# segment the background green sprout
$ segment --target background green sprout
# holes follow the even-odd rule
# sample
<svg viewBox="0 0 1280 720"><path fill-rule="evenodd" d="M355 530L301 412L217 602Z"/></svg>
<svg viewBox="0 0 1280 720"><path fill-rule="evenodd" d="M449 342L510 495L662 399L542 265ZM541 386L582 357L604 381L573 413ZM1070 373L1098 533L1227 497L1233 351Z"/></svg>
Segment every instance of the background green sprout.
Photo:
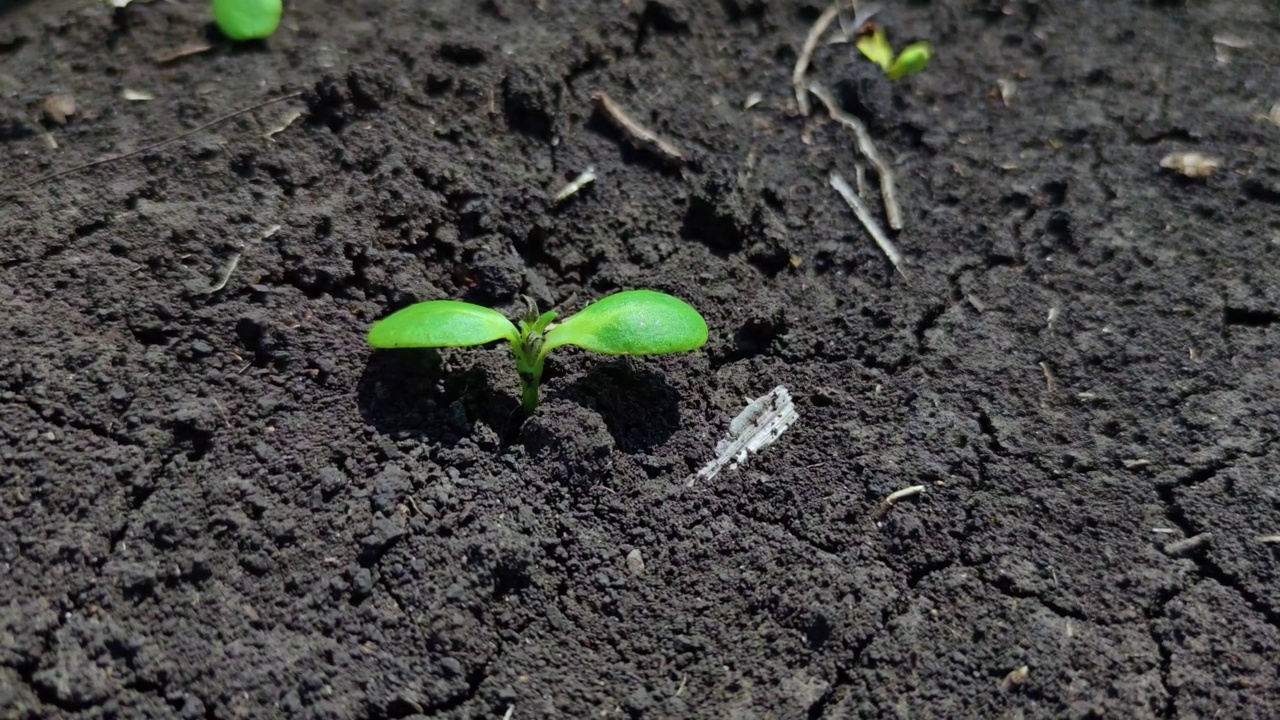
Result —
<svg viewBox="0 0 1280 720"><path fill-rule="evenodd" d="M932 54L931 44L923 41L912 43L903 48L901 52L895 56L882 28L877 27L871 32L860 36L856 42L857 48L869 59L882 67L888 79L893 80L923 70Z"/></svg>
<svg viewBox="0 0 1280 720"><path fill-rule="evenodd" d="M261 39L268 37L277 29L282 15L282 0L212 0L212 12L215 23L223 34L230 39L238 41Z"/></svg>
<svg viewBox="0 0 1280 720"><path fill-rule="evenodd" d="M583 310L554 325L555 310L539 314L531 301L528 313L516 324L491 308L455 300L437 300L413 304L375 323L368 333L368 343L376 348L466 347L507 339L515 357L522 388L522 403L526 415L536 409L545 359L549 352L560 346L574 345L589 351L610 355L650 355L689 351L701 347L707 341L708 329L704 319L694 308L676 297L652 290L632 290L612 294L586 306Z"/></svg>

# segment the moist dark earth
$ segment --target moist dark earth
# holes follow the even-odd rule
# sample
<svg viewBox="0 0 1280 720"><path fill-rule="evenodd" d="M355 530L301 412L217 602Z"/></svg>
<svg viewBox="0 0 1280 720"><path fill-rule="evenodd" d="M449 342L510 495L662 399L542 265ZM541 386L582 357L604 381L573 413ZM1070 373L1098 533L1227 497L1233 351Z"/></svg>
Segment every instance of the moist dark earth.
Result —
<svg viewBox="0 0 1280 720"><path fill-rule="evenodd" d="M791 72L822 3L761 0L350 2L290 3L276 36L235 46L210 27L205 3L136 0L121 9L90 1L3 5L0 23L0 718L824 718L949 717L1275 718L1280 710L1280 249L1280 10L1274 2L892 2L876 18L895 46L927 38L936 52L925 72L890 83L846 44L820 43L809 71L861 116L893 169L904 214L897 274L827 181L833 169L853 182L865 160L821 104L800 115ZM568 308L635 286L675 293L704 312L711 339L694 354L618 359L558 350L534 415L521 416L514 364L502 348L372 352L363 339L371 322L416 300L457 297L518 315L525 297ZM708 481L687 485L747 402L783 385L800 417L773 445ZM679 166L625 135L592 102L602 91L688 158ZM1188 151L1217 160L1208 178L1161 168L1162 157ZM549 196L590 166L599 179L560 204ZM925 490L877 514L886 495L917 484ZM57 118L46 99L71 95L75 113ZM883 217L874 171L862 196Z"/></svg>

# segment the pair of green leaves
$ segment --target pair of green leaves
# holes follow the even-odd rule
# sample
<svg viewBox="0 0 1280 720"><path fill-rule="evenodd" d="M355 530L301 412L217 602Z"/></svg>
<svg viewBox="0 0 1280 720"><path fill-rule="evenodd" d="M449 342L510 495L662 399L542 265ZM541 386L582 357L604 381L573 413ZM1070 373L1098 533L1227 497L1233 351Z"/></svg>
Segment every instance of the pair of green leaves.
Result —
<svg viewBox="0 0 1280 720"><path fill-rule="evenodd" d="M549 351L570 344L592 352L611 355L643 355L673 353L697 349L705 343L709 332L704 319L695 309L676 297L650 290L630 290L607 296L553 326L557 313L553 311L539 314L533 309L517 324L490 308L459 301L437 300L413 304L376 323L368 333L368 343L376 348L449 347L474 346L507 339L515 356L523 390L523 403L527 413L536 407L544 361Z"/></svg>
<svg viewBox="0 0 1280 720"><path fill-rule="evenodd" d="M678 298L651 290L633 290L614 294L593 303L546 332L541 355L563 345L575 345L593 352L612 355L637 355L679 352L699 348L706 340L708 331L704 320L693 308ZM502 314L490 308L454 300L434 300L409 306L375 324L368 334L369 343L376 348L447 347L475 346L503 339L519 344L522 331ZM555 317L555 311L542 314L532 325L543 331Z"/></svg>
<svg viewBox="0 0 1280 720"><path fill-rule="evenodd" d="M903 76L915 73L924 69L932 54L932 46L927 42L922 41L908 44L896 57L888 41L882 28L877 27L871 32L860 36L856 42L857 48L870 60L881 66L890 80L896 80Z"/></svg>

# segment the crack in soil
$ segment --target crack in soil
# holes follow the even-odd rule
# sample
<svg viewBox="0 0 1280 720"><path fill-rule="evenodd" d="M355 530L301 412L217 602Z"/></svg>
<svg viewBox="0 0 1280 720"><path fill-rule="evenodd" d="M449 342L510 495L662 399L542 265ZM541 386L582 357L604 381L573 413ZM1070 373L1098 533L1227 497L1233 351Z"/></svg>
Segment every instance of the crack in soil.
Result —
<svg viewBox="0 0 1280 720"><path fill-rule="evenodd" d="M1194 488L1211 480L1234 463L1236 458L1232 457L1193 471L1174 483L1156 487L1157 498L1164 508L1166 518L1186 537L1192 537L1202 532L1198 524L1189 517L1177 497L1177 490ZM1250 610L1271 626L1280 629L1280 611L1266 603L1260 596L1247 588L1241 579L1227 572L1204 551L1197 551L1187 558L1194 564L1197 574L1204 580L1213 582L1236 593ZM1157 600L1157 609L1149 624L1149 632L1158 649L1161 681L1167 696L1164 706L1160 709L1162 718L1177 718L1178 688L1172 684L1173 649L1166 641L1156 624L1159 617L1163 617L1168 604L1182 593L1179 589Z"/></svg>
<svg viewBox="0 0 1280 720"><path fill-rule="evenodd" d="M987 447L994 455L1004 458L1009 456L1009 452L999 440L998 434L990 417L986 410L980 407L975 407L978 422L981 435L986 439Z"/></svg>
<svg viewBox="0 0 1280 720"><path fill-rule="evenodd" d="M1205 531L1191 519L1177 498L1177 490L1196 487L1215 478L1219 473L1231 467L1240 456L1233 457L1212 463L1206 467L1192 471L1189 475L1175 483L1156 487L1157 498L1165 509L1166 518L1186 537L1190 538ZM1187 556L1195 565L1198 574L1203 578L1214 581L1238 594L1248 607L1267 623L1280 630L1280 611L1270 605L1256 593L1248 589L1239 577L1226 571L1205 551L1198 551ZM1258 454L1247 454L1243 457L1264 457L1266 452Z"/></svg>
<svg viewBox="0 0 1280 720"><path fill-rule="evenodd" d="M1148 633L1157 648L1159 659L1158 663L1162 686L1165 691L1166 697L1163 707L1159 708L1160 718L1177 718L1177 700L1178 688L1173 685L1171 678L1173 659L1173 650L1164 640L1163 634L1158 627L1157 622L1164 617L1167 605L1183 593L1183 589L1177 589L1156 600L1156 606L1148 616Z"/></svg>
<svg viewBox="0 0 1280 720"><path fill-rule="evenodd" d="M821 696L811 704L807 710L807 720L820 720L825 717L831 702L841 688L852 686L852 679L843 668L837 668L835 679ZM865 641L854 648L854 653L848 665L857 666L864 650L870 644L871 638Z"/></svg>

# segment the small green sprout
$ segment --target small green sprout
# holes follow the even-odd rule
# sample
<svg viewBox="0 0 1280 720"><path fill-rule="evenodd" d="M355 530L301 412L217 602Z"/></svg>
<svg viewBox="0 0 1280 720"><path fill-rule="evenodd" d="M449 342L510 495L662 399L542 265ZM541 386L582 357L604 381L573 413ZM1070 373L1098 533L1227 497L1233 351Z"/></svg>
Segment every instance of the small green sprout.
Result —
<svg viewBox="0 0 1280 720"><path fill-rule="evenodd" d="M212 0L212 12L214 20L220 31L229 38L236 41L242 41L267 38L277 30L282 14L282 0Z"/></svg>
<svg viewBox="0 0 1280 720"><path fill-rule="evenodd" d="M531 300L525 316L516 324L491 308L453 300L436 300L413 304L375 323L368 333L368 343L375 348L458 347L481 345L507 339L515 357L522 390L522 405L527 415L537 407L544 362L549 352L560 346L574 345L589 351L610 355L650 355L690 351L702 347L708 338L708 328L701 314L682 300L653 290L632 290L612 294L586 306L583 310L554 325L555 310L539 314Z"/></svg>
<svg viewBox="0 0 1280 720"><path fill-rule="evenodd" d="M896 80L903 76L915 73L924 69L932 54L931 44L923 41L909 44L895 57L892 49L882 28L874 27L870 31L859 36L856 41L857 48L870 60L881 66L889 80Z"/></svg>

